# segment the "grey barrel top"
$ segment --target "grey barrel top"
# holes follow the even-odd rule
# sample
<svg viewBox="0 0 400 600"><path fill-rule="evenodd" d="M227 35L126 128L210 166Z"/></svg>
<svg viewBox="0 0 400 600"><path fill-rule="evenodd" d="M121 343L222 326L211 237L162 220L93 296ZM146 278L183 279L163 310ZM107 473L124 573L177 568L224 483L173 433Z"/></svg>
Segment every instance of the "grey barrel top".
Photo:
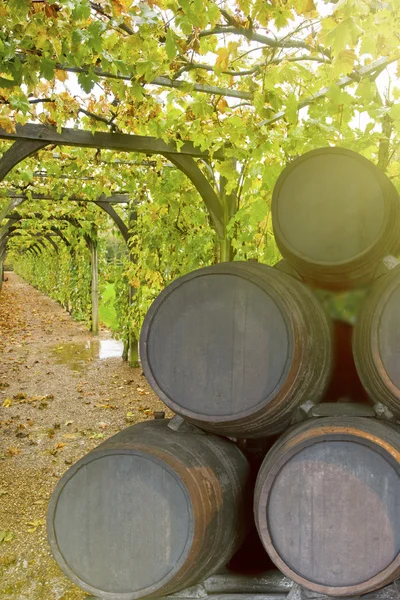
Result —
<svg viewBox="0 0 400 600"><path fill-rule="evenodd" d="M396 416L400 418L400 264L376 281L359 312L353 335L353 351L356 367L361 381L372 400L381 402L390 408Z"/></svg>
<svg viewBox="0 0 400 600"><path fill-rule="evenodd" d="M47 519L48 535L51 549L60 567L69 578L84 590L104 600L132 600L140 598L163 596L195 584L214 573L230 559L244 538L249 512L249 466L243 454L231 441L207 434L173 431L168 426L168 420L156 420L135 425L114 436L89 453L67 471L58 484L50 501Z"/></svg>
<svg viewBox="0 0 400 600"><path fill-rule="evenodd" d="M273 561L284 574L307 589L329 596L356 596L380 588L399 577L400 571L400 427L363 417L330 417L310 420L289 430L278 441L265 458L258 475L254 499L254 511L258 531L265 548Z"/></svg>
<svg viewBox="0 0 400 600"><path fill-rule="evenodd" d="M253 263L232 262L199 269L178 279L167 287L152 304L145 319L140 338L140 349L143 371L154 390L171 409L197 425L212 432L233 437L261 437L282 431L288 425L296 408L306 400L317 401L323 394L329 380L332 356L330 327L323 309L313 294L299 281L273 268Z"/></svg>
<svg viewBox="0 0 400 600"><path fill-rule="evenodd" d="M398 193L389 178L369 160L355 152L341 148L326 147L306 153L288 164L278 179L273 192L272 207L272 218L276 242L283 256L294 266L307 282L318 286L336 289L347 289L370 281L379 261L386 255L393 253L398 245L398 234L400 223L400 201Z"/></svg>

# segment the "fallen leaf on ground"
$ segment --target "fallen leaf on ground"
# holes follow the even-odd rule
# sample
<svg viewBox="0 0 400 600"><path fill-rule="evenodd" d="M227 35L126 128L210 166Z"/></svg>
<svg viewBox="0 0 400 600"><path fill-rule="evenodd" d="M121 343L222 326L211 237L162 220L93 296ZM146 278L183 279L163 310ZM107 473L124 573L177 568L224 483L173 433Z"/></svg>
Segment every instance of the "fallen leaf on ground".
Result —
<svg viewBox="0 0 400 600"><path fill-rule="evenodd" d="M14 534L12 532L8 531L0 531L0 544L3 543L9 542L10 541L14 538Z"/></svg>
<svg viewBox="0 0 400 600"><path fill-rule="evenodd" d="M27 522L28 527L27 530L28 532L32 533L36 531L38 527L39 527L45 523L44 519L40 519L38 520Z"/></svg>
<svg viewBox="0 0 400 600"><path fill-rule="evenodd" d="M7 455L12 457L13 456L18 455L22 453L22 450L18 448L13 447L9 447L6 453Z"/></svg>

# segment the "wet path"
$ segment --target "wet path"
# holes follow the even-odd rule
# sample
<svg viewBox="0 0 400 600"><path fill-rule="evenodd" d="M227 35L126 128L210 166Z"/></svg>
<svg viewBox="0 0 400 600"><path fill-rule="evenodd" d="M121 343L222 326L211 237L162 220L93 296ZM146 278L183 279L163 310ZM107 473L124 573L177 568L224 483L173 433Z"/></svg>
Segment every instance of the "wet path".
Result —
<svg viewBox="0 0 400 600"><path fill-rule="evenodd" d="M135 422L152 417L152 410L162 410L163 406L150 389L139 369L132 369L119 358L122 347L103 332L98 340L70 317L62 307L34 289L13 273L6 273L7 279L0 294L0 598L6 600L81 600L87 596L63 576L48 550L45 525L46 510L49 498L58 480L67 468L104 439Z"/></svg>

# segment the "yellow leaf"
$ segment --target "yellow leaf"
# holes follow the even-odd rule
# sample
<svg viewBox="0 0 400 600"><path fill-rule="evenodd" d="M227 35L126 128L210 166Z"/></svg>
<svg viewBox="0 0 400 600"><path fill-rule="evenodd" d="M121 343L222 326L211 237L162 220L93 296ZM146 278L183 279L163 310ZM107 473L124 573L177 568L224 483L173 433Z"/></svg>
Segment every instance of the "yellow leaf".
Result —
<svg viewBox="0 0 400 600"><path fill-rule="evenodd" d="M0 115L0 127L4 129L8 133L15 133L16 129L15 124L10 118L6 117L1 117Z"/></svg>
<svg viewBox="0 0 400 600"><path fill-rule="evenodd" d="M40 519L38 520L27 522L28 527L27 531L31 533L35 532L37 529L39 527L44 524L44 519Z"/></svg>
<svg viewBox="0 0 400 600"><path fill-rule="evenodd" d="M63 82L67 80L68 78L68 73L65 71L56 69L55 71L55 75L56 79Z"/></svg>
<svg viewBox="0 0 400 600"><path fill-rule="evenodd" d="M222 71L227 69L229 62L229 52L227 48L220 48L218 51L218 55L216 60L215 67L217 71Z"/></svg>
<svg viewBox="0 0 400 600"><path fill-rule="evenodd" d="M8 448L7 453L11 457L22 453L22 450L18 448L13 447L9 447L11 448Z"/></svg>

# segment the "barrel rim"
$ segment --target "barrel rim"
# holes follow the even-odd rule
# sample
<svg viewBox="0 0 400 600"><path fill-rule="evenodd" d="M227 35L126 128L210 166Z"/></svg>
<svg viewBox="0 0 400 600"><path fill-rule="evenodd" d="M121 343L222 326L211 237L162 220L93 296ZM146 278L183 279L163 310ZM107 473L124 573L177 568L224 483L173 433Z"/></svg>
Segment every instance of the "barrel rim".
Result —
<svg viewBox="0 0 400 600"><path fill-rule="evenodd" d="M151 461L160 466L161 460L153 457L145 451L133 449L116 449L100 450L96 449L86 455L66 472L58 483L49 501L46 520L47 528L47 534L51 550L60 568L69 578L74 583L86 591L95 594L101 594L102 598L109 600L135 600L154 595L157 591L170 582L183 566L191 551L191 547L195 538L194 515L193 504L186 486L182 480L167 462L162 461L162 467L166 469L176 481L181 489L187 502L189 517L189 527L185 544L182 554L172 570L160 581L152 585L133 592L109 592L94 587L78 576L71 570L58 545L54 522L58 503L61 493L68 482L78 471L92 462L113 455L136 455Z"/></svg>
<svg viewBox="0 0 400 600"><path fill-rule="evenodd" d="M357 430L349 425L340 426L330 425L325 426L317 422L314 427L305 432L301 431L289 438L280 446L275 449L278 456L273 456L275 462L268 467L267 475L261 485L259 480L264 474L264 466L274 449L274 446L267 455L257 477L254 499L254 513L257 529L262 543L273 562L285 575L306 588L321 594L335 596L350 596L362 594L372 591L394 580L400 571L400 551L389 565L369 579L361 583L345 586L329 586L314 582L302 576L291 568L279 554L275 548L269 532L267 510L273 483L276 476L288 461L305 448L315 444L327 442L327 435L329 435L329 441L350 441L354 439L357 443L365 445L381 455L400 474L400 452L385 442L380 443L380 438L361 429ZM364 419L356 417L356 423L363 423L358 419Z"/></svg>
<svg viewBox="0 0 400 600"><path fill-rule="evenodd" d="M259 280L260 276L244 268L245 261L221 263L195 270L177 279L171 283L159 294L150 307L143 322L140 338L140 353L143 371L152 388L166 405L179 414L202 423L208 423L212 418L212 423L230 423L254 415L263 410L266 404L266 399L264 398L251 408L234 414L213 416L197 413L182 406L170 398L160 386L154 374L148 356L148 340L152 324L159 308L176 289L187 282L199 277L215 275L229 275L246 279L265 293L269 293ZM278 382L269 395L267 405L272 403L287 379L288 374L293 367L295 332L287 314L282 311L282 299L277 306L285 323L288 340L288 346L289 350L286 361ZM282 278L282 283L290 276L270 267L272 275L278 280ZM274 288L272 297L281 297L278 291ZM230 269L229 273L225 269Z"/></svg>
<svg viewBox="0 0 400 600"><path fill-rule="evenodd" d="M320 154L344 154L366 165L371 171L375 171L375 175L383 191L386 183L389 192L400 199L396 189L391 182L381 170L371 161L362 155L347 148L327 146L309 151L300 156L284 167L277 180L273 190L272 197L271 208L273 227L277 244L283 256L289 255L288 262L293 263L292 255L302 263L300 267L300 272L303 273L303 265L307 270L307 278L310 274L312 268L327 267L331 269L338 269L340 275L345 276L342 268L348 265L349 271L353 271L356 262L371 254L384 236L389 220L389 214L383 215L382 223L374 243L369 245L366 249L343 261L338 261L333 263L328 261L311 260L307 255L298 251L287 239L282 231L277 213L278 196L284 182L288 175L302 162ZM386 208L391 205L388 202L385 194L383 194L384 202ZM318 271L313 275L318 278Z"/></svg>
<svg viewBox="0 0 400 600"><path fill-rule="evenodd" d="M397 268L397 271L393 270L387 274L388 279L384 283L384 287L377 286L377 291L379 287L379 296L374 303L373 312L371 317L369 326L370 332L369 338L370 342L370 349L372 360L379 378L381 379L385 386L396 399L398 397L399 387L392 380L383 362L379 348L379 328L385 306L396 289L400 289L400 268ZM354 332L355 337L359 335L357 323ZM359 362L357 360L356 365L358 371ZM367 306L365 312L368 313L369 306Z"/></svg>

